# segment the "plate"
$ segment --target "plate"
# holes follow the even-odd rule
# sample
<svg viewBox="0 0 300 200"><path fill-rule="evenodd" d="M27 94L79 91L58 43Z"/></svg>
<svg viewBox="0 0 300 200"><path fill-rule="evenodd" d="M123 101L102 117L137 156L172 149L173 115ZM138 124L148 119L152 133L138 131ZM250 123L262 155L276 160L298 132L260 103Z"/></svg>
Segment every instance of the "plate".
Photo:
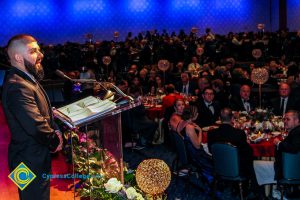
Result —
<svg viewBox="0 0 300 200"><path fill-rule="evenodd" d="M271 133L272 135L276 137L277 136L281 135L281 132L277 131L275 131Z"/></svg>
<svg viewBox="0 0 300 200"><path fill-rule="evenodd" d="M261 135L256 134L252 134L252 136L251 134L249 139L251 139L249 140L255 143L259 142L264 138L264 134L259 134Z"/></svg>
<svg viewBox="0 0 300 200"><path fill-rule="evenodd" d="M202 130L206 132L210 130L218 128L218 126L206 126L208 127L203 127Z"/></svg>
<svg viewBox="0 0 300 200"><path fill-rule="evenodd" d="M219 125L222 123L220 120L217 120L215 123Z"/></svg>

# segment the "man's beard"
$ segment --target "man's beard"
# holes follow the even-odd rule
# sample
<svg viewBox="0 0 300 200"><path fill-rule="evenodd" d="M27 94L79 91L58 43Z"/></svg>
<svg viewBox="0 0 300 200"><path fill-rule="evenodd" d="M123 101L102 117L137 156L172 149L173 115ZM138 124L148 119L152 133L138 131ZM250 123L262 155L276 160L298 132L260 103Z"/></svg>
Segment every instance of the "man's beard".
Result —
<svg viewBox="0 0 300 200"><path fill-rule="evenodd" d="M44 77L44 73L43 66L39 63L38 65L37 63L33 64L29 62L29 61L24 58L24 64L26 69L30 74L34 76L34 77L37 81L41 81Z"/></svg>

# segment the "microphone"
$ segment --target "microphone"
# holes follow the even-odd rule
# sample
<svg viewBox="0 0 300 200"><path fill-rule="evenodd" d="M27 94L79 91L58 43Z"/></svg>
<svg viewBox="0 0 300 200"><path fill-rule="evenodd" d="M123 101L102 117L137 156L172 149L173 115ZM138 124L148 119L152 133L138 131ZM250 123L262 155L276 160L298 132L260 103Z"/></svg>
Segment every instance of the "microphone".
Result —
<svg viewBox="0 0 300 200"><path fill-rule="evenodd" d="M73 80L63 72L60 70L56 69L55 74L60 77L66 79L70 80L71 81Z"/></svg>

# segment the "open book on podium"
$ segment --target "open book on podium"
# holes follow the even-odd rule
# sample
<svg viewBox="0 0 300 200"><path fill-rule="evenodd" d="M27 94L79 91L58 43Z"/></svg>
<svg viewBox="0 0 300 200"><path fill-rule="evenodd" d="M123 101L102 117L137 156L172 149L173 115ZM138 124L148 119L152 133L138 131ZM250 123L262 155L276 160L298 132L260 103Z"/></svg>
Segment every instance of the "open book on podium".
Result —
<svg viewBox="0 0 300 200"><path fill-rule="evenodd" d="M54 112L57 118L58 118L66 124L71 127L77 126L81 126L89 123L104 116L108 113L112 111L116 108L116 103L107 99L106 100L102 100L96 97L90 96L85 98L65 106L54 110Z"/></svg>

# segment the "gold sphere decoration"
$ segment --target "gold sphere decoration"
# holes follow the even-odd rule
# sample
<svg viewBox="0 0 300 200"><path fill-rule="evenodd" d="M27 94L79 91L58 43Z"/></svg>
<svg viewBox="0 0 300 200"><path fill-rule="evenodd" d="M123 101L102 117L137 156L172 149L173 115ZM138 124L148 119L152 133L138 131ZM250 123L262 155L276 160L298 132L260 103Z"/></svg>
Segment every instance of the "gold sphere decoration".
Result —
<svg viewBox="0 0 300 200"><path fill-rule="evenodd" d="M157 159L149 159L142 161L139 165L136 171L136 181L140 189L146 193L152 195L156 195L161 194L166 190L170 183L171 179L171 174L170 170L168 166L164 161Z"/></svg>
<svg viewBox="0 0 300 200"><path fill-rule="evenodd" d="M269 77L269 74L267 69L263 68L256 68L252 70L251 77L252 82L253 82L260 85L266 83Z"/></svg>

